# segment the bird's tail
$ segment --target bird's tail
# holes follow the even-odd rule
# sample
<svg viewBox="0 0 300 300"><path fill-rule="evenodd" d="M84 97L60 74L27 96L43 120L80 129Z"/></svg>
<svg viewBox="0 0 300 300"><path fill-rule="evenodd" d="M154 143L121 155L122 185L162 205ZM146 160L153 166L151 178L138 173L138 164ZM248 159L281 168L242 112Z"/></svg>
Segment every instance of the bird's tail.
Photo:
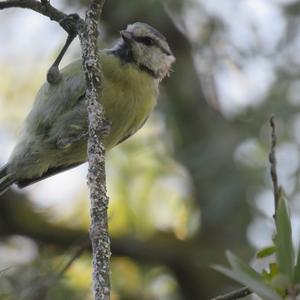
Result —
<svg viewBox="0 0 300 300"><path fill-rule="evenodd" d="M14 176L8 172L8 165L6 165L1 168L0 169L0 196L5 193L8 189L16 180Z"/></svg>

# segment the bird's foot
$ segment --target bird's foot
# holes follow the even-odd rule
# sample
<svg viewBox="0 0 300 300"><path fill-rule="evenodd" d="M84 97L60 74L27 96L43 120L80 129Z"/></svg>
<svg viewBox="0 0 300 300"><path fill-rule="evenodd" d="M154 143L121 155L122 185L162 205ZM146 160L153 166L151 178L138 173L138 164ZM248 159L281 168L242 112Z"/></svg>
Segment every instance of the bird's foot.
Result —
<svg viewBox="0 0 300 300"><path fill-rule="evenodd" d="M60 52L57 58L53 64L50 68L47 73L47 79L48 83L53 84L57 84L61 79L61 75L59 69L59 65L64 55L77 34L77 22L80 18L78 14L70 14L65 18L60 21L60 24L62 28L68 32L68 37L63 48Z"/></svg>
<svg viewBox="0 0 300 300"><path fill-rule="evenodd" d="M104 118L102 125L100 129L101 134L103 137L107 136L110 132L112 124L113 123L109 121L105 119Z"/></svg>
<svg viewBox="0 0 300 300"><path fill-rule="evenodd" d="M78 32L77 31L77 25L80 18L78 14L74 13L75 14L70 14L66 17L62 19L59 23L62 28L70 35L75 37L76 36Z"/></svg>

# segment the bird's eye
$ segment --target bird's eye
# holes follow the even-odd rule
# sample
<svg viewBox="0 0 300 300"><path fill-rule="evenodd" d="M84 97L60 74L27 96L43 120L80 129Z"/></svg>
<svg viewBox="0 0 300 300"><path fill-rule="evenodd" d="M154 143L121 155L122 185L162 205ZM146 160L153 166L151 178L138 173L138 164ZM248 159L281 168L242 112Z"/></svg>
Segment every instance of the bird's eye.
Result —
<svg viewBox="0 0 300 300"><path fill-rule="evenodd" d="M144 37L140 37L136 40L138 40L138 42L140 42L148 46L151 46L155 44L155 43L154 39L148 36Z"/></svg>

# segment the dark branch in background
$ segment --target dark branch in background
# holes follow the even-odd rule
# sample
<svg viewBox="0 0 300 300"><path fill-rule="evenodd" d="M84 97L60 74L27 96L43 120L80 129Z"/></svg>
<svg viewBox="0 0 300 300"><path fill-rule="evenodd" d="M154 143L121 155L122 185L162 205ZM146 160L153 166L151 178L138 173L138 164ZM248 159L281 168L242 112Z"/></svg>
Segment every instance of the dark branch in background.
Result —
<svg viewBox="0 0 300 300"><path fill-rule="evenodd" d="M203 283L203 277L207 276L207 264L211 264L220 258L218 247L207 247L201 244L199 245L196 240L178 240L175 236L170 233L162 232L156 232L156 234L146 239L140 240L130 235L117 238L112 238L112 251L115 257L127 257L135 261L140 264L149 266L164 265L170 269L178 281L181 292L185 299L197 299L201 295L204 288ZM91 252L91 247L87 231L84 229L67 228L61 224L54 224L50 221L48 216L38 211L25 195L10 190L0 197L0 239L8 237L12 235L21 235L34 240L39 246L54 249L68 253L72 247L80 247L84 243L90 244L86 249L87 254ZM60 273L60 269L55 271ZM34 300L31 296L29 300ZM48 286L45 290L49 290Z"/></svg>
<svg viewBox="0 0 300 300"><path fill-rule="evenodd" d="M271 150L269 155L269 159L271 166L270 172L272 180L273 186L275 209L274 217L276 220L276 213L278 206L279 197L280 189L278 185L278 180L277 171L276 166L277 168L277 163L276 158L275 151L277 140L275 126L275 117L273 114L270 119L270 125L272 130L271 141Z"/></svg>
<svg viewBox="0 0 300 300"><path fill-rule="evenodd" d="M0 236L21 235L29 237L39 242L52 244L62 248L67 248L81 244L89 241L88 233L79 229L73 229L53 224L47 221L47 216L41 213L36 212L32 204L23 194L16 193L12 191L8 191L6 194L1 196L0 201Z"/></svg>
<svg viewBox="0 0 300 300"><path fill-rule="evenodd" d="M92 0L89 8L86 13L86 19L84 22L79 16L75 18L69 27L64 21L68 16L55 8L46 0L39 1L29 0L0 1L0 9L15 7L28 8L47 16L52 20L56 21L69 33L69 37L62 51L50 69L47 76L50 84L58 82L60 78L58 67L60 61L78 31L82 50L83 65L86 81L86 101L88 113L89 125L88 154L89 167L88 178L88 183L90 188L91 210L91 217L90 238L92 243L93 255L93 263L94 271L93 276L95 300L108 300L110 297L110 241L108 233L108 221L107 212L109 200L106 191L105 158L105 151L102 143L103 137L98 135L101 131L104 119L104 114L101 104L97 101L102 92L102 74L101 67L97 53L97 42L98 32L97 28L105 0ZM51 75L54 76L52 82Z"/></svg>
<svg viewBox="0 0 300 300"><path fill-rule="evenodd" d="M211 299L214 300L234 300L238 299L243 298L251 294L252 292L247 288L245 287L240 289L227 294L222 296L218 296L218 297Z"/></svg>

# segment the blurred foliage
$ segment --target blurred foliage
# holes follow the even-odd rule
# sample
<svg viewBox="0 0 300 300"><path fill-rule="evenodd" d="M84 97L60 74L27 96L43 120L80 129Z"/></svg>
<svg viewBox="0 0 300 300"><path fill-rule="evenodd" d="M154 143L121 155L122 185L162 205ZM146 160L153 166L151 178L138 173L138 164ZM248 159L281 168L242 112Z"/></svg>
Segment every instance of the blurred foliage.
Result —
<svg viewBox="0 0 300 300"><path fill-rule="evenodd" d="M278 202L275 216L276 232L273 238L275 244L263 249L258 252L257 257L261 259L270 258L268 267L259 272L256 271L245 262L228 251L227 256L231 269L226 268L222 266L215 266L215 269L246 286L254 293L258 295L263 299L267 300L296 299L299 294L300 266L299 245L297 245L298 251L298 255L295 254L292 237L292 228L287 199L285 198L283 190L281 188L276 191L278 198ZM275 253L275 258L271 257Z"/></svg>
<svg viewBox="0 0 300 300"><path fill-rule="evenodd" d="M55 277L58 267L57 263L58 258L54 256L49 259L46 257L50 254L41 252L41 256L29 264L25 264L20 266L13 266L1 273L0 288L0 299L19 300L57 299L66 299L69 297L76 300L83 299L92 299L89 281L86 280L91 277L89 263L90 265L90 256L86 260L85 267L79 266L83 264L84 260L82 259L75 264L68 272L63 279ZM65 259L60 258L60 262L65 260ZM69 279L71 275L73 279Z"/></svg>
<svg viewBox="0 0 300 300"><path fill-rule="evenodd" d="M198 227L199 212L196 207L193 208L192 197L193 199L190 183L190 179L185 169L172 158L172 143L160 115L154 114L150 119L145 129L130 141L112 151L108 156L108 176L114 179L108 183L109 193L112 199L110 208L111 222L111 230L113 234L132 234L141 237L146 237L152 234L157 230L172 232L181 239L188 238ZM141 216L143 216L143 222L141 222Z"/></svg>
<svg viewBox="0 0 300 300"><path fill-rule="evenodd" d="M164 81L157 110L148 123L135 137L112 151L108 156L108 186L111 197L110 222L113 250L112 272L113 300L155 299L208 299L233 288L233 283L209 268L212 263L224 263L224 249L230 248L241 257L250 258L254 250L270 245L274 225L269 221L272 214L272 191L268 174L269 128L267 122L272 112L276 114L279 144L277 149L279 178L291 200L291 222L297 225L293 235L299 239L299 167L300 123L299 72L299 1L236 0L218 1L193 0L177 1L140 0L124 1L106 1L103 18L102 31L106 44L111 44L118 36L118 31L133 21L142 21L150 23L166 35L177 60L171 77ZM11 192L0 204L0 269L13 265L12 269L0 274L1 299L21 299L28 290L47 278L52 278L59 272L58 263L65 252L70 259L71 248L79 243L87 231L89 221L87 196L83 173L81 187L75 180L72 201L53 201L53 207L45 203L46 196L56 198L55 193L43 189L49 185L49 181L29 189L26 198L34 200L30 206L24 196ZM20 34L20 26L25 26L25 15L19 11L0 13L0 34L6 34L7 41L2 48L10 52L17 51L19 59L2 61L0 52L1 79L0 83L1 161L6 158L24 116L29 109L36 91L43 80L48 66L63 42L61 32L57 25L43 19L45 31L34 25L28 27ZM90 257L88 253L75 262L59 281L47 289L47 295L38 299L90 299ZM67 12L82 11L89 1L52 1ZM25 247L24 240L6 250L10 241L5 238L12 235L27 236L37 249ZM9 43L16 35L19 39L28 34L33 40L27 41L18 49L12 49ZM47 36L46 47L38 52L33 46L37 39L38 33ZM71 48L67 61L78 54L78 50ZM9 31L15 21L19 26L17 31ZM71 185L69 180L64 189ZM57 198L63 193L63 187Z"/></svg>

